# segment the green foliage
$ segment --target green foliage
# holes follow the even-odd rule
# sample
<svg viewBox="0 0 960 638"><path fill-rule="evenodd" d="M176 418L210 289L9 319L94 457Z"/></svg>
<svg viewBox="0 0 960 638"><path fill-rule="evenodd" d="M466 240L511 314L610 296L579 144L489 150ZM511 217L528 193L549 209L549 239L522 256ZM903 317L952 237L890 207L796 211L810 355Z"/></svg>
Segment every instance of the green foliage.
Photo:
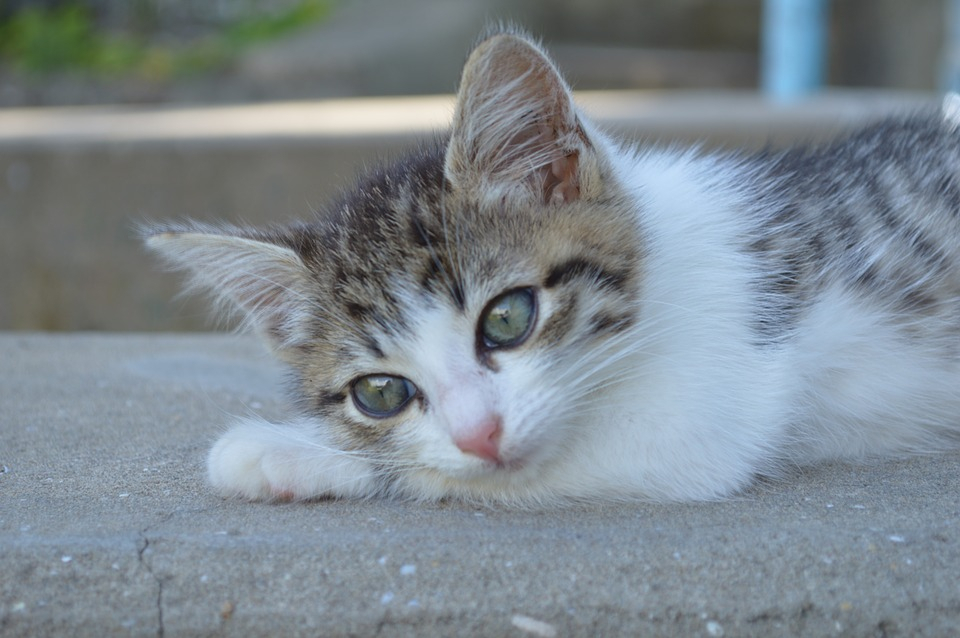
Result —
<svg viewBox="0 0 960 638"><path fill-rule="evenodd" d="M246 47L279 38L302 27L322 20L330 11L332 0L302 0L285 12L257 15L237 21L194 41L177 45L154 45L144 36L106 33L98 29L88 7L75 0L70 0L50 9L28 5L5 19L0 18L0 61L26 72L41 74L68 71L77 71L100 75L130 74L154 80L201 72L225 66Z"/></svg>
<svg viewBox="0 0 960 638"><path fill-rule="evenodd" d="M27 6L0 27L0 51L4 56L15 60L18 66L30 71L45 72L67 67L89 67L96 57L95 48L96 38L91 21L84 7L77 5L67 5L50 10Z"/></svg>
<svg viewBox="0 0 960 638"><path fill-rule="evenodd" d="M238 48L253 44L278 38L303 26L318 22L326 16L330 9L330 3L323 0L304 0L286 12L273 15L268 15L239 21L227 28L224 38L232 47Z"/></svg>

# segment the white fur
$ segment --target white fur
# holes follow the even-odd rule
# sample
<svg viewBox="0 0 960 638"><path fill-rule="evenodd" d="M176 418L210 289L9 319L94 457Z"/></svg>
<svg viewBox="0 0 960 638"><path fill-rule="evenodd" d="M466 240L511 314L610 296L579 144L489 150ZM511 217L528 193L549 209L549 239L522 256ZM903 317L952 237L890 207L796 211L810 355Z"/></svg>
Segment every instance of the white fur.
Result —
<svg viewBox="0 0 960 638"><path fill-rule="evenodd" d="M942 112L944 120L950 127L955 128L960 127L960 95L950 92L944 98L942 104Z"/></svg>
<svg viewBox="0 0 960 638"><path fill-rule="evenodd" d="M929 452L943 447L943 435L958 428L957 417L960 413L960 368L932 347L928 351L914 343L906 343L891 324L892 312L856 299L848 291L835 289L824 294L797 330L798 338L790 352L792 375L788 381L798 390L794 400L797 415L791 453L799 463L831 458L855 458L887 454Z"/></svg>
<svg viewBox="0 0 960 638"><path fill-rule="evenodd" d="M346 497L359 497L371 494L375 486L372 468L363 458L344 452L323 443L323 435L317 424L309 421L275 425L256 419L242 419L216 441L208 456L208 476L212 485L224 496L260 500L309 498L324 494L333 494Z"/></svg>

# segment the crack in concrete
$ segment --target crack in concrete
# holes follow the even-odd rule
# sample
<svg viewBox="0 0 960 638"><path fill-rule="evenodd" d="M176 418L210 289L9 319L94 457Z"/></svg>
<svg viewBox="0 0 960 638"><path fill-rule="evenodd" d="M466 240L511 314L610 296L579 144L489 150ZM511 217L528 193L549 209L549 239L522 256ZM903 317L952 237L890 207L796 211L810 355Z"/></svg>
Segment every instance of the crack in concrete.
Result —
<svg viewBox="0 0 960 638"><path fill-rule="evenodd" d="M165 632L163 607L164 599L164 580L154 572L151 562L145 555L147 550L151 545L151 541L147 534L153 527L166 523L185 510L175 510L162 515L158 520L142 528L138 533L141 541L138 547L138 562L154 580L157 585L157 596L156 600L157 614L157 638L164 638ZM204 511L201 509L185 511Z"/></svg>
<svg viewBox="0 0 960 638"><path fill-rule="evenodd" d="M163 581L153 570L149 560L145 559L144 555L151 543L146 534L149 528L145 528L139 532L141 543L138 549L138 562L147 571L157 584L157 597L156 601L157 611L157 638L163 638L165 631L163 616Z"/></svg>

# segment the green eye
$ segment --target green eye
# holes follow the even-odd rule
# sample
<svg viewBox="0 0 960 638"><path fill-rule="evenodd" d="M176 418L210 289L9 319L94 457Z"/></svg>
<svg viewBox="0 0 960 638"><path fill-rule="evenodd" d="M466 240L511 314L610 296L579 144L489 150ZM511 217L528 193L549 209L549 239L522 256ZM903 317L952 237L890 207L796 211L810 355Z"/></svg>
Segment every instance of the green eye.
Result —
<svg viewBox="0 0 960 638"><path fill-rule="evenodd" d="M398 414L416 394L416 387L409 381L402 377L378 374L358 378L352 383L351 392L355 404L363 413L376 418L384 418Z"/></svg>
<svg viewBox="0 0 960 638"><path fill-rule="evenodd" d="M532 289L522 288L509 291L493 299L483 311L479 328L482 336L484 346L491 349L516 346L523 342L529 335L535 321L536 309L535 297Z"/></svg>

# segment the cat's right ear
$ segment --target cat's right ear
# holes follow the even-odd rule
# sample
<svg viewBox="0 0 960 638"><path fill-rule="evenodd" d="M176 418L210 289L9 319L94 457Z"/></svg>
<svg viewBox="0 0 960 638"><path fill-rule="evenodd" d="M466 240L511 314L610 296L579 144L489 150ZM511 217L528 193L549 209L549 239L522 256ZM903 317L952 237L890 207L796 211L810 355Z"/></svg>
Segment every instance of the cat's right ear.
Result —
<svg viewBox="0 0 960 638"><path fill-rule="evenodd" d="M146 228L143 232L146 245L161 255L173 268L189 272L188 290L205 289L212 293L222 310L239 310L245 325L261 333L280 351L301 341L305 314L308 308L309 277L308 270L299 255L289 247L268 239L246 236L237 229L220 229L195 225L187 227Z"/></svg>
<svg viewBox="0 0 960 638"><path fill-rule="evenodd" d="M522 34L508 31L496 34L482 41L470 55L462 74L445 162L445 178L456 188L472 191L482 198L494 201L520 197L544 203L563 203L580 199L595 172L597 157L579 119L570 89L546 54L530 39Z"/></svg>

